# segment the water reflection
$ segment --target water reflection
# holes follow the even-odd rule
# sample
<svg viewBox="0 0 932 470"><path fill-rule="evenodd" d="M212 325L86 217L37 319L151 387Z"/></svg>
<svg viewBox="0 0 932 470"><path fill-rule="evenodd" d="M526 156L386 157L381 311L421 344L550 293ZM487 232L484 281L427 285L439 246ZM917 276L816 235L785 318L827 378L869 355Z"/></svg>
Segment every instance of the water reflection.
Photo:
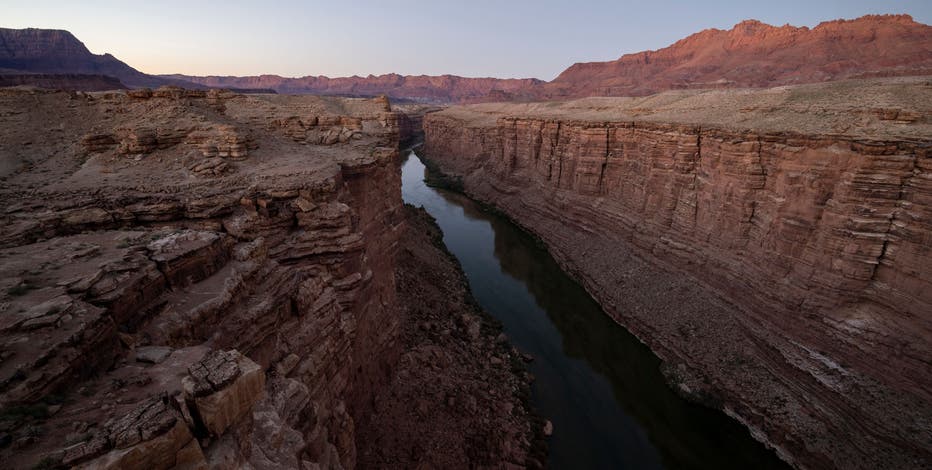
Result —
<svg viewBox="0 0 932 470"><path fill-rule="evenodd" d="M609 319L587 293L563 272L549 254L528 235L503 218L483 211L479 205L462 195L427 187L423 181L427 170L413 153L402 166L403 196L407 203L423 206L439 223L448 249L460 260L478 302L502 323L513 344L536 357L529 367L536 379L532 389L532 403L555 424L550 444L549 467L557 469L606 468L695 468L787 468L784 464L751 437L747 430L721 413L682 400L665 383L658 369L659 360L632 335Z"/></svg>

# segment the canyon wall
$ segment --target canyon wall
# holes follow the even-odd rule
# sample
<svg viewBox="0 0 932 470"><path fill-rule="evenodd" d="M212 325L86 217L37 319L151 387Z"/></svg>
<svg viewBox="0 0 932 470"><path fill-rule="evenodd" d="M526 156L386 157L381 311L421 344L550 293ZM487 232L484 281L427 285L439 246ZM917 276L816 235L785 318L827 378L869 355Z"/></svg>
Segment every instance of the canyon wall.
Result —
<svg viewBox="0 0 932 470"><path fill-rule="evenodd" d="M207 468L353 468L356 460L355 422L370 409L374 394L388 381L399 354L399 314L394 277L395 256L403 222L397 155L397 118L384 100L254 97L166 88L125 93L83 94L3 91L3 226L0 230L3 287L0 398L3 408L3 460L13 468L37 463L95 468ZM56 128L43 138L50 121Z"/></svg>
<svg viewBox="0 0 932 470"><path fill-rule="evenodd" d="M576 102L454 107L426 116L424 154L446 172L461 178L467 193L499 209L542 239L568 271L577 277L610 314L662 357L666 375L683 393L733 415L784 458L800 468L921 468L932 462L928 443L932 435L932 377L929 359L932 355L932 165L928 80L854 82L754 92L679 92L640 99L593 99ZM807 110L798 110L801 97L806 97Z"/></svg>
<svg viewBox="0 0 932 470"><path fill-rule="evenodd" d="M429 113L438 111L442 109L441 107L427 105L406 104L402 105L394 105L392 109L398 112L399 139L403 148L410 144L423 141L424 134L423 129L423 125L424 117Z"/></svg>

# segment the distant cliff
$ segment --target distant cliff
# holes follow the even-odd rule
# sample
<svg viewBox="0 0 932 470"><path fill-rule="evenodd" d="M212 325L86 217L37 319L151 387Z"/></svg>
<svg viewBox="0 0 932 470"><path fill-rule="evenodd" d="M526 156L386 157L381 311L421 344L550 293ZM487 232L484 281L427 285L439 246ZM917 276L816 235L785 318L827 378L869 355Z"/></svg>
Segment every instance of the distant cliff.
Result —
<svg viewBox="0 0 932 470"><path fill-rule="evenodd" d="M544 82L533 78L521 79L471 78L451 75L431 76L424 75L410 76L395 74L330 78L325 76L308 76L296 78L267 75L241 77L229 76L215 76L199 77L183 75L172 75L164 77L187 81L218 88L270 88L280 93L295 94L311 94L367 97L385 94L395 101L423 103L459 103L484 100L491 95L530 97L529 93Z"/></svg>
<svg viewBox="0 0 932 470"><path fill-rule="evenodd" d="M68 31L30 28L24 29L16 29L0 28L0 73L9 74L37 73L42 74L79 74L102 75L114 77L129 87L155 87L165 85L177 85L198 88L202 87L190 83L146 74L131 67L110 54L97 55L90 52L83 43Z"/></svg>
<svg viewBox="0 0 932 470"><path fill-rule="evenodd" d="M453 76L406 76L391 74L378 76L337 78L313 77L288 78L272 75L241 77L196 77L181 75L168 76L213 87L272 88L279 92L368 96L386 94L396 100L423 102L442 102L523 101L601 96L642 96L673 89L708 88L764 87L818 82L854 78L932 74L932 27L915 21L909 15L870 15L855 19L824 22L815 27L773 26L754 20L743 21L729 30L708 29L689 36L663 49L627 54L614 61L573 64L550 83L535 79L468 78Z"/></svg>
<svg viewBox="0 0 932 470"><path fill-rule="evenodd" d="M168 84L194 88L264 89L287 94L310 94L367 97L387 95L394 101L432 104L546 100L598 96L642 96L673 89L708 88L767 87L857 78L932 74L932 27L915 21L909 15L869 15L856 19L824 22L815 27L773 26L754 20L743 21L729 30L708 29L689 36L663 49L627 54L614 61L573 64L550 83L531 78L516 79L473 78L450 75L416 76L393 74L330 78L325 76L283 77L275 75L227 76L148 75L138 71L108 54L94 55L68 31L33 29L0 29L0 72L104 74L115 77L130 87L154 87Z"/></svg>
<svg viewBox="0 0 932 470"><path fill-rule="evenodd" d="M708 29L689 36L663 49L627 54L611 62L575 63L552 81L538 88L535 95L539 98L555 98L597 96L642 96L666 90L684 88L760 87L819 82L849 78L880 76L922 75L932 73L932 27L914 21L909 15L869 15L853 20L837 20L824 22L813 28L786 25L777 27L753 20L743 21L729 30Z"/></svg>

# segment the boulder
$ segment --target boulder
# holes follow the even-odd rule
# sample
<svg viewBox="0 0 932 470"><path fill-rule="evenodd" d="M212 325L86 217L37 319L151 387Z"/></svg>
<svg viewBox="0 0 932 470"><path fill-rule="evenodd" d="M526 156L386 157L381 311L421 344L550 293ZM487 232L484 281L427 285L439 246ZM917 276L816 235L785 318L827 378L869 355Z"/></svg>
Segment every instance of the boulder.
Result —
<svg viewBox="0 0 932 470"><path fill-rule="evenodd" d="M247 415L252 409L254 404L262 397L265 384L265 375L260 366L235 350L227 351L211 350L199 361L188 369L189 375L184 378L182 382L186 401L191 409L196 411L196 418L208 433L215 436L223 434L229 427Z"/></svg>

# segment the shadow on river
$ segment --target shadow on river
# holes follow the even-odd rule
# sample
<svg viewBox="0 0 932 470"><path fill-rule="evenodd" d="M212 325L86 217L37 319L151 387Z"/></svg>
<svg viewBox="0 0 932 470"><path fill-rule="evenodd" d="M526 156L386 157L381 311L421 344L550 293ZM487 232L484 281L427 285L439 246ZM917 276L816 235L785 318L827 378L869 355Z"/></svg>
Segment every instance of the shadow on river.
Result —
<svg viewBox="0 0 932 470"><path fill-rule="evenodd" d="M448 249L460 260L476 299L488 312L501 321L512 344L535 357L528 367L535 377L531 400L535 408L554 423L554 433L550 440L548 467L556 469L649 468L692 469L788 469L773 453L751 437L747 429L721 412L685 401L668 387L659 369L660 360L633 335L610 319L580 285L566 275L550 255L529 235L503 217L484 211L480 205L460 194L428 187L423 181L428 171L417 157L408 157L403 166L403 195L406 202L424 207L440 224Z"/></svg>

